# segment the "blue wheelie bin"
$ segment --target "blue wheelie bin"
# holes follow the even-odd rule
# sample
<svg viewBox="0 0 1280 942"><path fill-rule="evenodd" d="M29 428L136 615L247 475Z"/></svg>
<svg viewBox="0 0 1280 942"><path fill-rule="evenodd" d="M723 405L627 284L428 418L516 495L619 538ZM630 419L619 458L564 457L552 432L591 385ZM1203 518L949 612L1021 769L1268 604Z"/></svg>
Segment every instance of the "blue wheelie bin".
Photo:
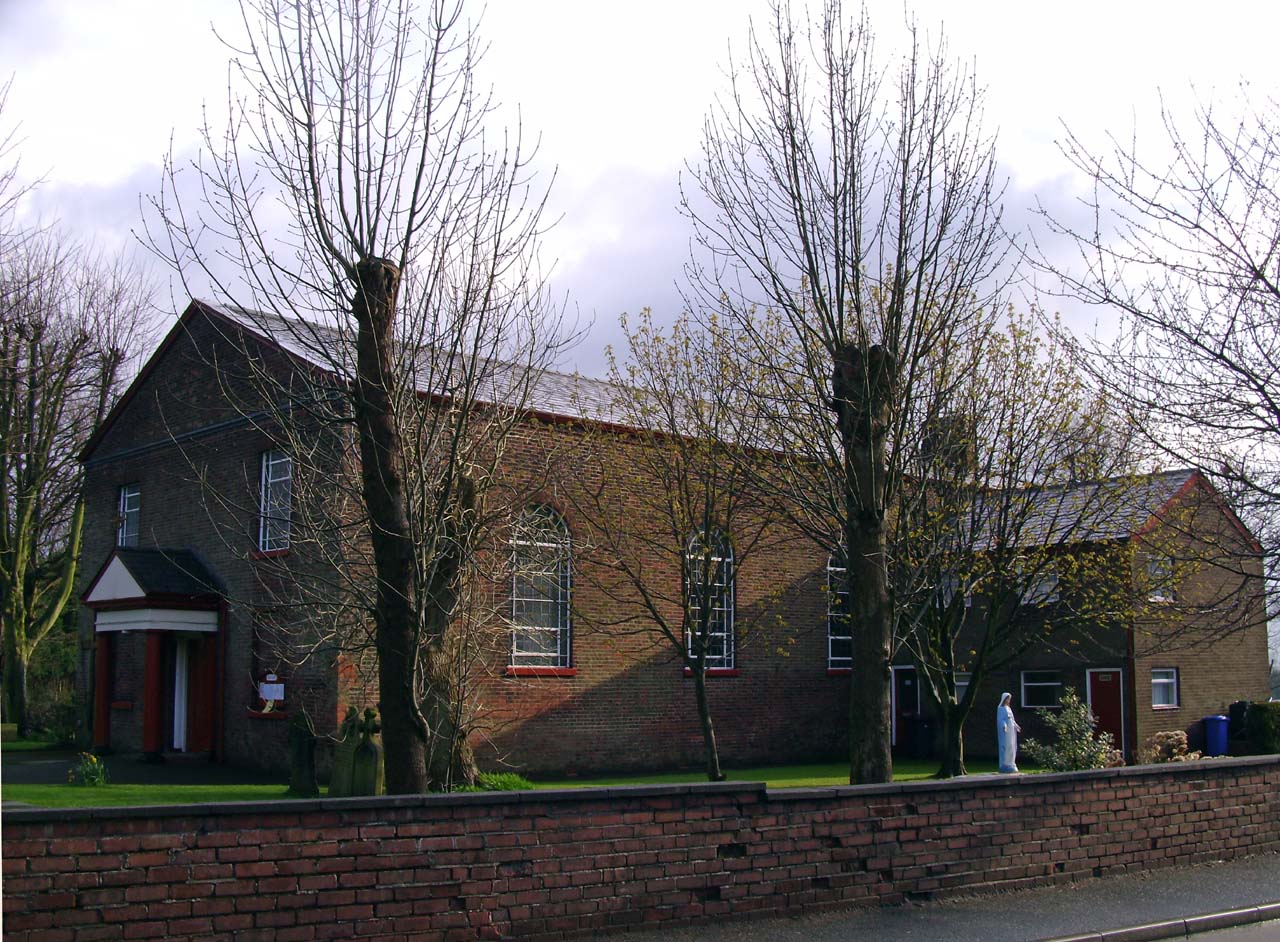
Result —
<svg viewBox="0 0 1280 942"><path fill-rule="evenodd" d="M1228 729L1229 717L1221 715L1203 717L1205 740L1204 755L1209 756L1223 756L1227 755Z"/></svg>

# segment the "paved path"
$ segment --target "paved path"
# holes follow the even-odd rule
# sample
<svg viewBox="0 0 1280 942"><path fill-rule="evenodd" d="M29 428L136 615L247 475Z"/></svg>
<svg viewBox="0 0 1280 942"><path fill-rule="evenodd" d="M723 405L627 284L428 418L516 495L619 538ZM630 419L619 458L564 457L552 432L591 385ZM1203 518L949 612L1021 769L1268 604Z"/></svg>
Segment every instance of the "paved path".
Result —
<svg viewBox="0 0 1280 942"><path fill-rule="evenodd" d="M1090 880L1071 885L899 907L846 909L793 918L722 922L718 924L632 932L619 937L636 942L845 942L859 939L894 942L1028 942L1088 932L1098 932L1280 901L1280 854L1266 854L1237 861ZM1236 930L1240 935L1195 935L1197 942L1280 942L1280 922Z"/></svg>

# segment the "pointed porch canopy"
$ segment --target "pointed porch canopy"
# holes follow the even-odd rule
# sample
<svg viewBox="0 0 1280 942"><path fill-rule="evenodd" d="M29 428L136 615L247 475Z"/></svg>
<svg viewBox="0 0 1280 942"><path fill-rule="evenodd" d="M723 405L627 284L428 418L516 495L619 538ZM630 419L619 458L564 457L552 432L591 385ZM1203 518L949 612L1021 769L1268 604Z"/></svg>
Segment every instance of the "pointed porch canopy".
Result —
<svg viewBox="0 0 1280 942"><path fill-rule="evenodd" d="M95 611L95 632L146 631L217 632L218 610L222 597L217 581L191 550L147 549L117 547L112 552L82 597L84 604Z"/></svg>

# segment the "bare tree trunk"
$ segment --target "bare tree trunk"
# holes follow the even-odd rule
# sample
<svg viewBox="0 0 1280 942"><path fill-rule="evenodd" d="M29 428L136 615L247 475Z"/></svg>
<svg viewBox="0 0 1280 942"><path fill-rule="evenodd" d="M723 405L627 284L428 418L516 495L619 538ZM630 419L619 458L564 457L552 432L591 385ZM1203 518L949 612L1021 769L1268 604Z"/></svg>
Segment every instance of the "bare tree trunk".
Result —
<svg viewBox="0 0 1280 942"><path fill-rule="evenodd" d="M30 735L30 726L27 707L27 660L16 652L6 652L4 675L5 695L4 699L5 711L5 721L16 724L18 737L25 739Z"/></svg>
<svg viewBox="0 0 1280 942"><path fill-rule="evenodd" d="M858 784L888 782L893 779L890 732L893 614L889 596L884 505L886 476L885 437L892 408L896 366L892 355L882 347L848 344L838 353L832 375L833 407L837 414L844 462L847 470L845 538L853 649L849 712L850 783Z"/></svg>
<svg viewBox="0 0 1280 942"><path fill-rule="evenodd" d="M939 709L940 720L942 725L941 737L942 745L942 761L935 778L950 778L967 774L964 761L963 739L962 734L963 718L957 706L942 704Z"/></svg>
<svg viewBox="0 0 1280 942"><path fill-rule="evenodd" d="M352 310L358 325L355 412L360 438L362 492L368 512L377 586L375 601L376 645L379 657L380 708L385 749L387 791L393 795L427 791L427 732L415 700L414 666L417 662L414 554L406 509L402 471L402 445L393 410L397 377L394 370L394 326L400 271L386 259L363 259L356 265L357 293Z"/></svg>
<svg viewBox="0 0 1280 942"><path fill-rule="evenodd" d="M700 669L694 668L694 681L696 701L704 743L707 776L709 781L723 781L725 777L720 765L712 718L707 697L705 676Z"/></svg>
<svg viewBox="0 0 1280 942"><path fill-rule="evenodd" d="M463 700L460 679L457 675L457 657L449 648L446 637L428 644L425 657L426 690L424 700L424 710L431 733L427 770L431 790L451 790L461 785L473 785L476 779L477 768L461 712Z"/></svg>
<svg viewBox="0 0 1280 942"><path fill-rule="evenodd" d="M462 652L457 649L463 640L449 632L451 618L456 608L463 563L474 523L476 498L474 482L466 475L458 475L452 496L444 502L447 508L442 525L442 550L433 560L424 608L425 630L423 664L426 685L423 708L426 718L429 740L427 767L428 785L433 790L450 790L457 786L474 784L478 772L464 721L465 681Z"/></svg>

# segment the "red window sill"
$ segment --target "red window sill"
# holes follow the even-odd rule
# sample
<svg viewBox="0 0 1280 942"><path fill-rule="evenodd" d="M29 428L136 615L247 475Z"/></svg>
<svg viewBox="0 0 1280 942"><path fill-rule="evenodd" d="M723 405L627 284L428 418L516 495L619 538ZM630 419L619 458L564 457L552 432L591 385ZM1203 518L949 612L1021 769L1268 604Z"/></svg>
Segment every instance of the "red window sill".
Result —
<svg viewBox="0 0 1280 942"><path fill-rule="evenodd" d="M507 666L506 671L506 676L521 677L532 677L536 676L547 677L573 677L577 675L577 669L570 667Z"/></svg>
<svg viewBox="0 0 1280 942"><path fill-rule="evenodd" d="M853 673L851 668L828 668L826 671L826 675L830 677L843 676L849 676Z"/></svg>
<svg viewBox="0 0 1280 942"><path fill-rule="evenodd" d="M133 709L133 700L115 700L110 703L110 709L115 710L128 711Z"/></svg>
<svg viewBox="0 0 1280 942"><path fill-rule="evenodd" d="M268 551L253 550L250 555L250 559L265 559L278 558L286 556L290 554L290 548L285 548L281 549Z"/></svg>
<svg viewBox="0 0 1280 942"><path fill-rule="evenodd" d="M709 677L735 677L739 676L739 669L735 668L709 668L704 671L704 676ZM693 669L685 667L683 671L684 676L689 677L693 677Z"/></svg>
<svg viewBox="0 0 1280 942"><path fill-rule="evenodd" d="M280 710L276 710L265 712L250 709L248 712L248 716L253 719L274 720L287 720L288 716L287 712Z"/></svg>

